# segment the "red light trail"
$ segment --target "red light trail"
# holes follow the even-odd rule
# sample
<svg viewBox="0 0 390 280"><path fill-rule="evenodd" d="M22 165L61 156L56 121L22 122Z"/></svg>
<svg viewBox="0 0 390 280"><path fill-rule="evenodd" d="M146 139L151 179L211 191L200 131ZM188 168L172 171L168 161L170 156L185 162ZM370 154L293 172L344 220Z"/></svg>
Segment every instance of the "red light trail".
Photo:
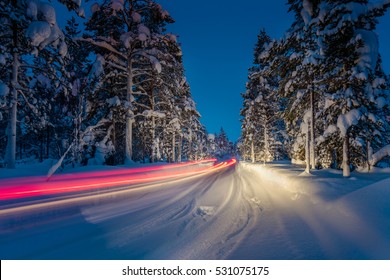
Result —
<svg viewBox="0 0 390 280"><path fill-rule="evenodd" d="M0 190L0 200L7 200L68 193L80 191L97 190L99 189L139 184L144 183L153 183L166 180L175 180L198 175L206 174L219 171L235 164L237 159L233 159L209 166L210 164L215 163L217 159L210 159L185 163L155 166L141 167L129 169L124 169L108 171L97 171L72 174L58 175L54 177L50 181L46 181L46 177L31 177L0 180L1 189ZM182 167L192 167L188 169L181 170Z"/></svg>

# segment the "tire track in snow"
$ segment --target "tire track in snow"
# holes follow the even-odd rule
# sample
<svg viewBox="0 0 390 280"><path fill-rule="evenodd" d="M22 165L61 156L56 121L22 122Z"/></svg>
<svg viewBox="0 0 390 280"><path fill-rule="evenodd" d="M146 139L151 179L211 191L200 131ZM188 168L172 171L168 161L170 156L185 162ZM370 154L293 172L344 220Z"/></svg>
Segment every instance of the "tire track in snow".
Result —
<svg viewBox="0 0 390 280"><path fill-rule="evenodd" d="M228 257L232 259L299 259L303 257L303 253L301 243L303 236L297 236L298 232L302 232L300 228L306 226L302 219L300 211L294 205L295 201L290 192L286 191L283 186L273 183L266 178L264 178L257 172L250 169L247 165L240 163L237 167L238 173L244 181L243 185L248 188L260 207L262 214L258 221L247 234L247 239L234 251Z"/></svg>
<svg viewBox="0 0 390 280"><path fill-rule="evenodd" d="M198 197L218 179L220 173L205 176L197 181L192 180L185 183L176 184L162 188L157 189L144 195L142 199L132 200L128 199L108 206L104 205L86 208L82 211L87 220L94 223L97 223L107 229L107 237L111 249L120 251L120 255L129 258L144 258L157 248L167 243L170 244L169 239L176 239L186 228L187 222L195 211L196 201ZM145 244L145 248L140 248L138 244ZM134 247L140 252L134 255ZM104 218L97 218L103 214Z"/></svg>
<svg viewBox="0 0 390 280"><path fill-rule="evenodd" d="M184 221L185 225L178 236L178 240L175 240L171 245L164 246L150 255L150 258L193 259L225 259L232 250L239 245L256 221L260 212L258 206L255 206L250 200L251 196L246 193L249 189L243 188L242 179L240 179L233 168L223 174L214 182L202 191L196 200L197 204L192 215L188 215Z"/></svg>
<svg viewBox="0 0 390 280"><path fill-rule="evenodd" d="M338 225L333 219L338 217L328 202L317 199L311 193L297 192L296 186L284 185L273 177L278 175L265 172L260 173L248 165L240 163L238 167L242 176L252 188L257 196L261 199L263 210L260 220L249 233L246 240L233 252L229 255L229 259L327 259L345 255L346 248L355 246L346 237L342 231L344 225ZM356 246L355 251L360 250Z"/></svg>

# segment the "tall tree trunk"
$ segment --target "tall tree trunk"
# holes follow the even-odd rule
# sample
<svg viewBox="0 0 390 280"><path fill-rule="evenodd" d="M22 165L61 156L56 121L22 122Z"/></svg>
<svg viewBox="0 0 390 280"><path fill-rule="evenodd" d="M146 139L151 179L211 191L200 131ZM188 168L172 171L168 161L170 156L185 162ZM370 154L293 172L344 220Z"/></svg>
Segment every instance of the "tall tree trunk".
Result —
<svg viewBox="0 0 390 280"><path fill-rule="evenodd" d="M195 161L198 161L199 155L198 151L202 151L203 149L203 144L204 143L200 142L199 147L197 150L196 152L195 150Z"/></svg>
<svg viewBox="0 0 390 280"><path fill-rule="evenodd" d="M82 163L81 162L81 155L82 147L80 147L81 139L80 140L81 131L81 127L83 114L84 102L83 96L82 96L79 91L78 105L77 110L77 116L75 120L74 135L74 142L75 144L73 150L73 165ZM116 147L115 142L114 145Z"/></svg>
<svg viewBox="0 0 390 280"><path fill-rule="evenodd" d="M39 135L39 141L40 145L39 154L39 162L43 162L44 154L44 146L43 148L44 142L44 138L43 133L42 131Z"/></svg>
<svg viewBox="0 0 390 280"><path fill-rule="evenodd" d="M192 137L191 135L189 140L188 147L189 145L188 151L189 149L188 154L188 160L193 160L192 145Z"/></svg>
<svg viewBox="0 0 390 280"><path fill-rule="evenodd" d="M311 87L310 98L311 113L310 124L310 156L311 168L314 169L316 168L316 164L315 147L315 126L314 103L314 91Z"/></svg>
<svg viewBox="0 0 390 280"><path fill-rule="evenodd" d="M159 150L162 154L161 153L160 158L166 160L164 161L169 161L170 159L169 151L168 146L169 141L168 138L168 133L166 133L165 129L163 129L162 130L159 137L159 141L161 141L161 143L159 142ZM162 121L162 127L164 127L164 128L168 125L166 123L166 119L165 117Z"/></svg>
<svg viewBox="0 0 390 280"><path fill-rule="evenodd" d="M50 127L48 124L46 127L46 154L45 158L47 159L49 158L50 150Z"/></svg>
<svg viewBox="0 0 390 280"><path fill-rule="evenodd" d="M254 145L254 141L252 136L251 143L251 162L254 163L255 163L255 156Z"/></svg>
<svg viewBox="0 0 390 280"><path fill-rule="evenodd" d="M306 167L305 172L309 174L310 174L310 142L309 125L307 125L306 135L305 152Z"/></svg>
<svg viewBox="0 0 390 280"><path fill-rule="evenodd" d="M125 163L127 164L132 162L133 155L132 144L132 137L133 137L132 133L134 118L134 114L131 107L127 109L126 119L126 123L125 156ZM132 104L133 100L133 80L132 65L132 61L131 57L128 57L127 66L127 100L129 104Z"/></svg>
<svg viewBox="0 0 390 280"><path fill-rule="evenodd" d="M175 141L176 143L175 139L176 137L175 135L175 131L173 131L172 140L172 162L175 162L176 157L175 152Z"/></svg>
<svg viewBox="0 0 390 280"><path fill-rule="evenodd" d="M150 160L152 163L155 162L156 157L157 153L157 146L155 133L156 127L156 123L155 116L152 116L151 131L152 149L151 153ZM155 84L155 80L153 79L150 91L149 97L149 101L151 105L151 109L154 113L155 108L154 91Z"/></svg>
<svg viewBox="0 0 390 280"><path fill-rule="evenodd" d="M17 120L17 111L18 95L17 88L18 82L19 60L17 48L18 48L18 28L16 20L12 20L13 38L13 61L12 65L11 96L11 108L9 116L9 123L7 133L7 146L6 150L7 154L7 168L14 169L16 161L16 142ZM13 0L12 2L15 10L17 8L17 1Z"/></svg>
<svg viewBox="0 0 390 280"><path fill-rule="evenodd" d="M372 152L373 152L372 150L370 141L367 141L367 167L369 172L371 169L371 165L370 161L371 161L373 155Z"/></svg>
<svg viewBox="0 0 390 280"><path fill-rule="evenodd" d="M264 126L264 151L265 149L264 154L264 165L268 160L268 158L270 154L269 148L268 131L266 124Z"/></svg>
<svg viewBox="0 0 390 280"><path fill-rule="evenodd" d="M179 138L178 149L178 162L181 162L182 160L182 151L183 137L181 134Z"/></svg>
<svg viewBox="0 0 390 280"><path fill-rule="evenodd" d="M348 135L346 135L343 140L343 177L350 177L350 169L349 152L349 140Z"/></svg>
<svg viewBox="0 0 390 280"><path fill-rule="evenodd" d="M156 157L157 153L158 146L157 148L157 143L155 135L155 118L156 117L152 116L152 124L151 131L152 149L150 158L150 162L154 163L157 156ZM154 110L153 106L152 109L153 110Z"/></svg>

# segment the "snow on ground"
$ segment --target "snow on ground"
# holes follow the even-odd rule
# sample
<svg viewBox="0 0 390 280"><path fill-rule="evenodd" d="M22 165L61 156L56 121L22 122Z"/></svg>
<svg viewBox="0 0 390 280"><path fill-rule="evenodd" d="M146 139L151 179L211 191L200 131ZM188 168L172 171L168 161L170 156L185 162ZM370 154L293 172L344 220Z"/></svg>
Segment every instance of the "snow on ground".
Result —
<svg viewBox="0 0 390 280"><path fill-rule="evenodd" d="M246 184L252 186L257 196L261 198L263 211L259 221L239 248L228 257L243 259L247 258L284 259L390 259L390 207L388 203L390 199L390 173L363 174L353 173L350 179L343 179L341 171L327 170L313 171L312 175L304 174L302 168L292 166L288 164L253 165L244 163L239 166L239 173L244 174L246 180ZM249 171L252 175L246 176Z"/></svg>
<svg viewBox="0 0 390 280"><path fill-rule="evenodd" d="M351 179L343 179L339 171L326 170L314 171L312 175L305 175L302 168L285 163L262 165L241 163L226 170L190 179L167 181L102 198L95 197L86 202L75 204L66 202L55 211L51 208L40 213L22 212L20 216L2 215L0 225L0 259L204 259L390 259L390 173L378 172L371 174L353 172Z"/></svg>

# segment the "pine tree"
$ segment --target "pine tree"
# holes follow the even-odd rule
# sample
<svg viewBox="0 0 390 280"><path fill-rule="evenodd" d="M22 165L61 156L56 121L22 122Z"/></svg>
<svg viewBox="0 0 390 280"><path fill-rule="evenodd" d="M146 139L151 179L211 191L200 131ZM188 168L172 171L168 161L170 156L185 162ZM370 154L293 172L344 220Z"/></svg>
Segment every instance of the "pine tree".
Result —
<svg viewBox="0 0 390 280"><path fill-rule="evenodd" d="M234 148L233 144L228 138L226 133L222 127L221 128L219 133L215 135L214 141L215 145L215 156L222 159L229 157L232 157L234 154Z"/></svg>
<svg viewBox="0 0 390 280"><path fill-rule="evenodd" d="M378 17L382 16L390 5L389 1L371 4L366 1L345 1L289 0L288 4L295 17L294 23L283 38L270 44L261 52L256 55L259 59L251 69L244 98L242 134L240 145L244 158L250 157L255 162L257 133L264 134L259 123L265 123L264 113L271 102L266 96L275 96L291 140L291 158L301 160L305 159L307 172L316 166L329 167L343 166L344 176L349 176L350 163L357 167L370 166L388 154L389 132L389 107L388 103L389 85L382 68L378 48L377 37L374 32ZM264 89L268 87L277 89L276 93ZM268 77L278 77L276 82L269 81ZM259 53L259 43L255 49Z"/></svg>
<svg viewBox="0 0 390 280"><path fill-rule="evenodd" d="M384 118L383 111L387 110L387 106L381 106L379 101L385 98L384 92L377 89L377 75L381 72L378 53L378 43L377 36L373 31L377 23L377 18L383 15L390 3L368 4L368 1L334 1L328 5L323 13L323 17L319 34L323 37L323 47L326 57L326 64L328 71L325 76L328 81L328 92L332 93L328 98L325 114L326 121L336 127L338 131L333 130L342 141L342 165L344 177L350 177L350 164L361 167L367 160L368 156L366 152L372 147L376 149L387 144L388 123Z"/></svg>
<svg viewBox="0 0 390 280"><path fill-rule="evenodd" d="M159 53L158 45L162 44L166 39L162 34L164 26L173 21L168 13L152 0L143 1L138 0L124 1L104 1L102 5L94 4L93 9L94 13L87 24L89 34L85 36L85 40L95 46L95 52L98 53L105 73L104 81L109 79L112 84L112 89L106 92L105 98L115 102L116 120L125 123L125 162L131 162L133 158L133 127L137 113L134 103L138 97L147 94L140 85L140 81L144 81L162 72L162 66L157 57Z"/></svg>
<svg viewBox="0 0 390 280"><path fill-rule="evenodd" d="M320 50L321 46L320 41L317 35L318 25L315 19L319 13L319 7L320 1L299 1L289 0L290 9L295 15L295 20L288 32L288 34L282 44L282 54L288 59L287 66L288 71L285 71L281 81L279 91L282 97L288 99L284 113L284 118L286 122L290 136L294 139L293 158L302 159L302 149L304 146L304 150L306 165L306 172L316 167L318 162L317 155L316 143L318 131L321 126L321 120L317 118L320 112L324 93L321 77L321 68L323 57Z"/></svg>
<svg viewBox="0 0 390 280"><path fill-rule="evenodd" d="M7 133L6 163L8 168L15 168L16 148L18 109L18 103L22 100L26 101L22 93L29 90L23 87L23 80L28 79L23 77L26 73L25 68L31 67L26 59L26 55L33 54L37 56L48 46L53 46L62 55L66 48L62 33L56 23L55 12L53 7L48 3L43 2L39 0L28 0L19 1L14 0L10 1L0 1L0 13L1 17L0 38L0 43L5 64L5 71L2 75L0 85L8 89L3 91L3 99L7 100L5 108L8 118ZM63 0L62 2L72 8L78 8L79 5L75 2L68 0Z"/></svg>
<svg viewBox="0 0 390 280"><path fill-rule="evenodd" d="M273 51L275 42L273 42L263 29L258 36L258 41L255 47L254 56L254 65L249 69L249 73L246 93L243 94L244 102L244 107L240 113L244 118L242 128L243 128L241 149L247 150L243 158L250 158L252 162L260 161L267 162L275 159L284 157L283 146L285 136L284 131L284 125L280 115L281 108L281 104L277 94L278 77L270 68L271 60L272 56L270 55Z"/></svg>

